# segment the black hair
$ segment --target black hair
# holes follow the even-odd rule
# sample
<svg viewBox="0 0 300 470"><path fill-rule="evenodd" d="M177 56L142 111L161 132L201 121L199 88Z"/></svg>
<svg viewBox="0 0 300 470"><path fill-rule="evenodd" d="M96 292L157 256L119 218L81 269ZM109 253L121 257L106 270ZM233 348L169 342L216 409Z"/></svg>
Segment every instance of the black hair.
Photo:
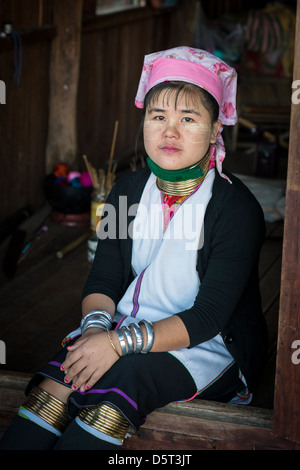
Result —
<svg viewBox="0 0 300 470"><path fill-rule="evenodd" d="M176 108L178 99L181 95L185 96L187 100L199 96L203 105L210 114L211 115L212 123L214 123L218 120L219 114L219 106L215 98L207 91L205 89L191 83L179 81L165 81L153 87L149 91L146 95L144 100L144 104L143 113L145 114L147 108L152 100L155 100L162 91L166 91L165 92L164 98L168 99L169 96L175 92L176 92L175 99L175 108Z"/></svg>

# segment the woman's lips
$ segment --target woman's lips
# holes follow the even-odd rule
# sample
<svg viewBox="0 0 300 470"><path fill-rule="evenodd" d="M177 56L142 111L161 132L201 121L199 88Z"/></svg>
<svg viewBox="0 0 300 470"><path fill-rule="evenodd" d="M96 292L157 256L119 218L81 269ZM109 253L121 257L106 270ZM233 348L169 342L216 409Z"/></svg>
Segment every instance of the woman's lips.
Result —
<svg viewBox="0 0 300 470"><path fill-rule="evenodd" d="M162 146L161 149L162 150L166 153L170 154L175 153L180 151L180 149L176 147L172 146L168 146L169 145L165 146Z"/></svg>

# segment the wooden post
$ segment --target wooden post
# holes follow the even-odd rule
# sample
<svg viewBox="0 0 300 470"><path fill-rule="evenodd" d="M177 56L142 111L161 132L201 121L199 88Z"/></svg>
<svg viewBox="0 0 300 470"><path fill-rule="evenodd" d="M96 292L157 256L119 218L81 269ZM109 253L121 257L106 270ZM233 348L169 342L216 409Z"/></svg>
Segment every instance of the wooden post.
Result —
<svg viewBox="0 0 300 470"><path fill-rule="evenodd" d="M289 150L284 233L282 265L280 306L275 389L273 430L274 434L279 435L294 442L300 443L300 331L300 152L300 135L299 131L300 113L300 105L292 98ZM299 55L300 41L300 0L298 0L297 5L296 31L294 65L294 80L300 80L300 59Z"/></svg>
<svg viewBox="0 0 300 470"><path fill-rule="evenodd" d="M83 4L83 0L54 0L53 4L54 12L54 23L57 29L57 34L52 44L50 67L50 92L49 115L48 134L46 150L46 172L51 173L55 164L59 162L67 163L72 166L75 162L77 157L77 95L80 57L82 13Z"/></svg>

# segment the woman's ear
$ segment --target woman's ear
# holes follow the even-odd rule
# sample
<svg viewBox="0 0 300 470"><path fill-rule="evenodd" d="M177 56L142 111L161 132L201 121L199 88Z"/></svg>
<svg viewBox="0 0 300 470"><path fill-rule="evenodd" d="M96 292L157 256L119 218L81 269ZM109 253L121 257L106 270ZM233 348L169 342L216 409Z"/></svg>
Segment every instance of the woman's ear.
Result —
<svg viewBox="0 0 300 470"><path fill-rule="evenodd" d="M219 118L217 121L213 123L213 127L212 130L210 143L213 144L216 142L217 136L221 127L221 122Z"/></svg>

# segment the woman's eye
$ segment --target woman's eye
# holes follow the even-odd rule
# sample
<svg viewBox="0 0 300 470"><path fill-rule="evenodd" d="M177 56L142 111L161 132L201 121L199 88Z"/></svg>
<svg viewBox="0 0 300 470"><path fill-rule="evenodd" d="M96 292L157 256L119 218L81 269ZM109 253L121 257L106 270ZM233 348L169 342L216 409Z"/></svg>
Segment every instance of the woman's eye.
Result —
<svg viewBox="0 0 300 470"><path fill-rule="evenodd" d="M158 115L154 117L154 119L160 121L164 120L164 116L160 115Z"/></svg>
<svg viewBox="0 0 300 470"><path fill-rule="evenodd" d="M184 117L183 120L183 122L194 122L194 120L192 118L188 117Z"/></svg>

